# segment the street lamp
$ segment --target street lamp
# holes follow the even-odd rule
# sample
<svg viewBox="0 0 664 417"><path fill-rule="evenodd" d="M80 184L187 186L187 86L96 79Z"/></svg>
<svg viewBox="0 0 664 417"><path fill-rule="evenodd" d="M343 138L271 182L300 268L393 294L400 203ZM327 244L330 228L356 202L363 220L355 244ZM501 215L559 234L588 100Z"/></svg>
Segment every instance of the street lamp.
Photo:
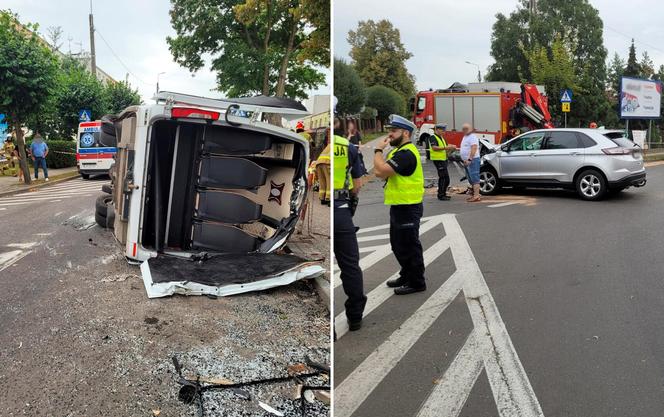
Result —
<svg viewBox="0 0 664 417"><path fill-rule="evenodd" d="M476 66L477 68L477 78L479 83L481 83L481 74L479 65L468 61L465 61L465 63Z"/></svg>
<svg viewBox="0 0 664 417"><path fill-rule="evenodd" d="M161 72L157 74L156 92L158 95L159 91L159 80L160 76L166 73L167 72Z"/></svg>

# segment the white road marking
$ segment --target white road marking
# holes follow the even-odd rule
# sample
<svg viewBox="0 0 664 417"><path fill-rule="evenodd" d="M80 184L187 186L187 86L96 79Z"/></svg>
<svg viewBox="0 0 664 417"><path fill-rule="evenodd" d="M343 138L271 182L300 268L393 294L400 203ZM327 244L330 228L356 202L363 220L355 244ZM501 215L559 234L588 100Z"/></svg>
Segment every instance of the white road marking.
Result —
<svg viewBox="0 0 664 417"><path fill-rule="evenodd" d="M380 235L362 236L357 238L358 242L359 243L367 241L380 240L389 239L391 235L387 234L384 234Z"/></svg>
<svg viewBox="0 0 664 417"><path fill-rule="evenodd" d="M4 208L34 203L45 202L57 202L67 198L78 197L88 197L93 195L97 191L101 192L101 187L102 183L84 183L80 182L69 182L64 185L51 186L38 189L34 191L26 192L4 198L0 198L0 207Z"/></svg>
<svg viewBox="0 0 664 417"><path fill-rule="evenodd" d="M465 343L436 386L419 411L416 417L457 417L465 404L472 389L483 368L482 356L473 330L468 337Z"/></svg>
<svg viewBox="0 0 664 417"><path fill-rule="evenodd" d="M0 253L0 271L2 271L9 267L32 252L30 251L15 250L7 252L3 253Z"/></svg>
<svg viewBox="0 0 664 417"><path fill-rule="evenodd" d="M5 246L10 247L24 249L28 249L38 245L38 242L27 242L25 243L14 243L8 244Z"/></svg>
<svg viewBox="0 0 664 417"><path fill-rule="evenodd" d="M3 207L1 209L0 207L0 211L5 210L7 209Z"/></svg>
<svg viewBox="0 0 664 417"><path fill-rule="evenodd" d="M392 254L391 243L387 243L383 245L372 246L376 249L372 253L360 259L359 266L364 271L380 261L384 258ZM441 225L442 216L447 216L445 215L439 215L427 217L425 222L421 222L420 228L419 232L420 236L431 230L437 226ZM335 264L335 273L333 277L333 288L336 288L342 284L340 277L340 272L336 263ZM386 236L389 240L389 234L387 235L378 235L381 236ZM367 242L370 239L374 236L368 236ZM360 238L358 238L358 243L360 242Z"/></svg>
<svg viewBox="0 0 664 417"><path fill-rule="evenodd" d="M510 201L506 202L489 205L486 207L492 208L496 208L503 207L515 204L519 204L519 201Z"/></svg>
<svg viewBox="0 0 664 417"><path fill-rule="evenodd" d="M466 401L482 369L485 369L500 417L543 417L543 412L502 320L497 307L470 247L454 215L440 215L446 234L444 247L450 249L457 269L413 314L339 384L335 391L335 417L350 417L370 395L376 387L401 360L458 295L463 293L474 327L463 347L442 376L440 385L435 388L419 410L418 417L457 416ZM390 297L393 292L386 287L380 286L369 294L369 301L364 314L368 314ZM342 313L337 319L337 338L348 330ZM443 251L437 248L437 255L431 250L428 256L440 256Z"/></svg>

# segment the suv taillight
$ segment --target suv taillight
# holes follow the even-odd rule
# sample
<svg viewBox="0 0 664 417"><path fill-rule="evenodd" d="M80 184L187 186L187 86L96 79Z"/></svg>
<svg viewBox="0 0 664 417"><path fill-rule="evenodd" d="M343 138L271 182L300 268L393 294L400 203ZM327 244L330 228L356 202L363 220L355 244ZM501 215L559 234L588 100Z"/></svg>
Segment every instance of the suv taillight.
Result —
<svg viewBox="0 0 664 417"><path fill-rule="evenodd" d="M170 115L174 118L195 118L211 120L218 120L220 116L219 112L205 110L194 108L173 108Z"/></svg>
<svg viewBox="0 0 664 417"><path fill-rule="evenodd" d="M627 155L632 154L635 150L631 148L615 147L611 147L613 148L606 148L602 149L602 152L608 155Z"/></svg>

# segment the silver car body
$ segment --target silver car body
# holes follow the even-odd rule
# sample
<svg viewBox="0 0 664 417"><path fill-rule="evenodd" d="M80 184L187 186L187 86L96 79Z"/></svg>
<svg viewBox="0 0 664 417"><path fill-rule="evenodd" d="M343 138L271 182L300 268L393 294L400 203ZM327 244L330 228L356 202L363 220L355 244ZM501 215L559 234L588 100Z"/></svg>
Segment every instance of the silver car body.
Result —
<svg viewBox="0 0 664 417"><path fill-rule="evenodd" d="M622 189L632 186L640 186L645 184L645 168L641 149L623 136L621 131L614 130L560 128L529 131L508 141L496 148L494 152L485 155L483 161L485 170L489 165L494 170L501 184L505 186L516 185L573 188L580 173L588 169L594 169L601 172L605 178L609 189Z"/></svg>

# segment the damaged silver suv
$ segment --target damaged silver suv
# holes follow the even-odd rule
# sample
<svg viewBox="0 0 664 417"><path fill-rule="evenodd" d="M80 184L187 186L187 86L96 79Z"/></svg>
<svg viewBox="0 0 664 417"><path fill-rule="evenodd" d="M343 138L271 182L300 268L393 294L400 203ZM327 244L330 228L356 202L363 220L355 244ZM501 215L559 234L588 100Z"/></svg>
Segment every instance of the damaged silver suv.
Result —
<svg viewBox="0 0 664 417"><path fill-rule="evenodd" d="M113 188L103 207L97 206L98 218L105 219L118 241L124 245L126 258L139 262L146 291L150 298L176 294L208 294L220 296L264 289L319 275L324 271L321 265L280 251L294 231L306 199L309 144L301 136L283 128L261 121L265 115L299 115L308 113L302 105L292 100L267 97L219 100L161 91L155 98L158 104L130 107L103 123L112 123L117 139L118 153L111 173Z"/></svg>

